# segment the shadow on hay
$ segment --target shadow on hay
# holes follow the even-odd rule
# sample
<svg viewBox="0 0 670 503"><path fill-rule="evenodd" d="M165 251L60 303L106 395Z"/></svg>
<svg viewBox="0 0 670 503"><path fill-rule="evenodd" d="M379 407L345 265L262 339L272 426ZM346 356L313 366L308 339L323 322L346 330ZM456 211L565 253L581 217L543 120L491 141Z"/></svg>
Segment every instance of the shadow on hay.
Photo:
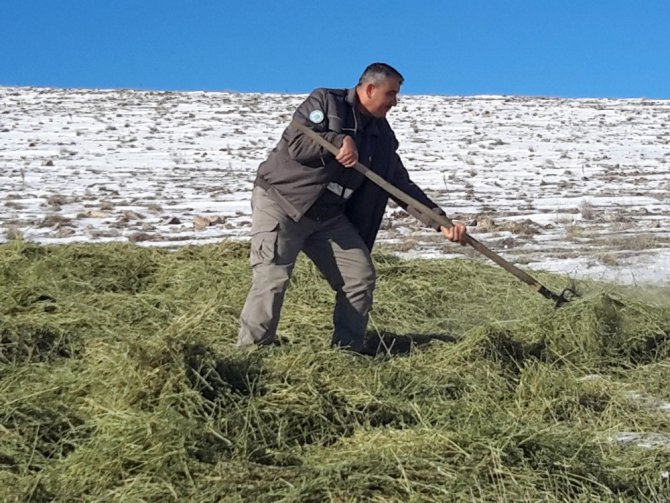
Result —
<svg viewBox="0 0 670 503"><path fill-rule="evenodd" d="M403 356L409 355L413 350L430 345L434 341L439 341L449 343L454 343L458 340L451 335L445 334L398 334L387 331L367 333L365 347L361 353L372 356L380 355Z"/></svg>
<svg viewBox="0 0 670 503"><path fill-rule="evenodd" d="M629 306L624 302L610 295L602 295L599 303L594 306L594 312L599 322L598 336L604 353L615 358L612 363L625 367L652 363L667 358L670 348L670 329L667 318L660 322L651 323L653 312L647 305L644 310L635 305L630 309L637 307L639 311L634 315L625 311Z"/></svg>
<svg viewBox="0 0 670 503"><path fill-rule="evenodd" d="M22 438L25 448L13 454L7 453L0 453L0 468L17 473L24 472L39 472L47 460L62 460L69 456L84 441L91 436L92 430L86 423L85 418L71 411L67 405L63 404L36 403L21 405L0 412L0 422L7 432Z"/></svg>
<svg viewBox="0 0 670 503"><path fill-rule="evenodd" d="M77 357L83 352L83 343L77 335L52 327L26 323L15 327L0 328L0 363L22 364L52 362L56 360Z"/></svg>
<svg viewBox="0 0 670 503"><path fill-rule="evenodd" d="M230 392L240 395L261 395L265 392L260 384L260 379L262 372L262 363L259 355L251 353L241 353L234 355L219 355L209 347L202 344L189 344L183 347L184 360L187 376L192 387L208 400L213 401L226 393Z"/></svg>
<svg viewBox="0 0 670 503"><path fill-rule="evenodd" d="M507 374L515 377L519 375L528 361L534 361L547 362L547 347L545 341L539 341L527 343L517 340L509 333L505 331L490 331L487 335L484 351L486 358L499 363L501 367Z"/></svg>
<svg viewBox="0 0 670 503"><path fill-rule="evenodd" d="M634 365L649 364L667 358L668 353L670 353L670 334L665 332L664 333L647 337L631 348L627 356Z"/></svg>

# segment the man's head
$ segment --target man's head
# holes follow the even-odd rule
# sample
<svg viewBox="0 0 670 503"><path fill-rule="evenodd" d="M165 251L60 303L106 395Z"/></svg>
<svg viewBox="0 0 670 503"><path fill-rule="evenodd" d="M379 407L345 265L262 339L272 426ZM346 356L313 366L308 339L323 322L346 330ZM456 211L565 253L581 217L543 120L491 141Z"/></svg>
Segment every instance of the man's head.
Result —
<svg viewBox="0 0 670 503"><path fill-rule="evenodd" d="M383 118L391 108L397 104L397 95L404 80L403 76L391 66L384 63L373 63L366 68L359 80L356 90L359 102L363 112L374 117Z"/></svg>

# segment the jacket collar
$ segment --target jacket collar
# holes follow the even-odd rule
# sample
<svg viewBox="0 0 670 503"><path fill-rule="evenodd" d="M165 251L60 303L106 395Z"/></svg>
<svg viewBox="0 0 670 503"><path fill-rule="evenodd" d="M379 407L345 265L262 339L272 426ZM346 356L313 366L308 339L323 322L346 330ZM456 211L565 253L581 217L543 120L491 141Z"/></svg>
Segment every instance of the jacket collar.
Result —
<svg viewBox="0 0 670 503"><path fill-rule="evenodd" d="M357 118L357 123L361 121L358 119L362 114L359 109L358 96L357 98L356 87L347 90L347 95L345 99L347 103L351 106L354 113ZM380 133L379 123L380 119L373 117L368 123L365 129L365 133L369 135L379 135Z"/></svg>
<svg viewBox="0 0 670 503"><path fill-rule="evenodd" d="M347 90L347 94L345 100L346 98L347 103L353 107L356 107L358 101L356 91L356 87L354 87Z"/></svg>

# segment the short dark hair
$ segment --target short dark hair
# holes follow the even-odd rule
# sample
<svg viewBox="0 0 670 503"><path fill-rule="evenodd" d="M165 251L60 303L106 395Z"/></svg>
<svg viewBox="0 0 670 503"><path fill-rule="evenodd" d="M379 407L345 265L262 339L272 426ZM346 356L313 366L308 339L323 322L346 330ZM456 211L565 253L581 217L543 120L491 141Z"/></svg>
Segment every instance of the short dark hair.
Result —
<svg viewBox="0 0 670 503"><path fill-rule="evenodd" d="M359 80L358 84L359 86L370 82L376 84L389 78L394 78L398 79L400 84L402 85L404 81L404 77L393 67L385 63L376 62L369 65L364 71Z"/></svg>

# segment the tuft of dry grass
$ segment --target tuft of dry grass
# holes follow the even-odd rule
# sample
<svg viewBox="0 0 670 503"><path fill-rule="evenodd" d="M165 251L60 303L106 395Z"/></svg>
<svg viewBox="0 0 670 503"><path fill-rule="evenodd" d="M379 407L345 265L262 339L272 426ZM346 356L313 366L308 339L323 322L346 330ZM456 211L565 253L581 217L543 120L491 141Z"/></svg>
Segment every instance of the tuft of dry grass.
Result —
<svg viewBox="0 0 670 503"><path fill-rule="evenodd" d="M580 213L583 219L589 221L594 219L595 215L593 206L591 202L587 200L583 200L580 205Z"/></svg>

